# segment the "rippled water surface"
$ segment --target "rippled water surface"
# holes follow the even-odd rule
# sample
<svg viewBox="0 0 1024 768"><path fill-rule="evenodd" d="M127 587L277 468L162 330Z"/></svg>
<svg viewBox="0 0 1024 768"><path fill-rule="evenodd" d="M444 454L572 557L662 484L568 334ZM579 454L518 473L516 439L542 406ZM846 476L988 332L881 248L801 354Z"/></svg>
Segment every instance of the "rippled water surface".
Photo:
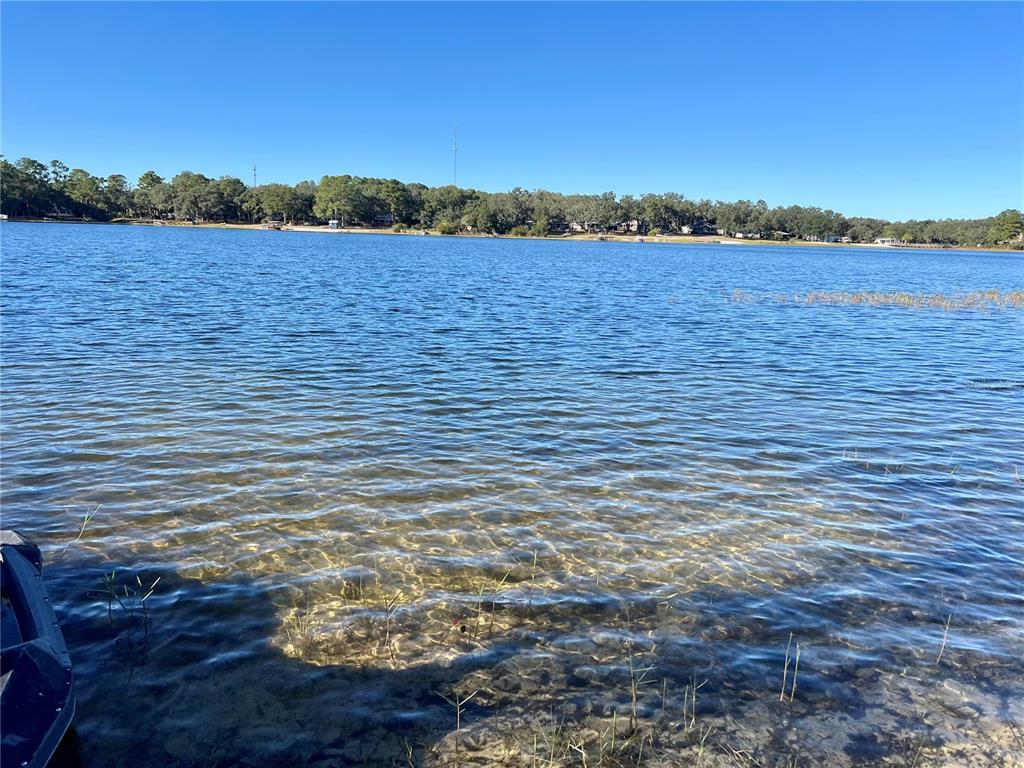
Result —
<svg viewBox="0 0 1024 768"><path fill-rule="evenodd" d="M39 540L77 670L79 751L85 765L912 765L1024 765L1024 388L1024 311L735 301L733 296L828 291L960 292L1024 288L1021 255L698 245L583 243L5 223L2 227L2 522ZM453 699L473 695L456 725Z"/></svg>

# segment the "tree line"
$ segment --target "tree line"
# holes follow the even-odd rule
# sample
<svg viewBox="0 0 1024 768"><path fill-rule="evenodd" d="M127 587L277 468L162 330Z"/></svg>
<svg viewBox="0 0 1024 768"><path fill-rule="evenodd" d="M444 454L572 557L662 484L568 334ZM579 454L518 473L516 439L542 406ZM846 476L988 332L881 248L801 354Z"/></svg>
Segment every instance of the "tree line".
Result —
<svg viewBox="0 0 1024 768"><path fill-rule="evenodd" d="M474 232L541 236L576 231L601 233L674 234L692 230L765 239L789 239L871 241L884 236L901 242L946 245L1019 243L1022 230L1022 212L1012 209L984 219L953 219L892 222L877 218L847 217L835 211L806 206L770 207L762 200L729 202L691 199L677 193L616 196L613 192L596 195L567 194L518 188L508 192L490 193L451 185L435 187L389 179L336 175L292 185L273 183L252 186L233 176L211 177L185 170L168 180L148 170L133 185L120 173L101 178L55 160L47 164L25 157L12 164L0 156L0 211L14 218L69 218L107 221L119 219L170 219L254 223L270 220L319 223L334 219L344 226L438 229L442 233Z"/></svg>

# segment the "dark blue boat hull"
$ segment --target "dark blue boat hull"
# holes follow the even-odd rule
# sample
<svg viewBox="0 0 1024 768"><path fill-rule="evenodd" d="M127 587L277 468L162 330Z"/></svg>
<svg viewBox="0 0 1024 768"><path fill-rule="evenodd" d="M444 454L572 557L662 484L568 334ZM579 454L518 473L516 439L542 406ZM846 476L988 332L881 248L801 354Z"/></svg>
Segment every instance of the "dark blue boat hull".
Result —
<svg viewBox="0 0 1024 768"><path fill-rule="evenodd" d="M2 593L2 648L0 652L0 720L3 724L0 751L0 768L42 768L50 759L71 723L75 708L72 668L69 655L42 579L41 557L38 549L14 532L0 530L0 589Z"/></svg>

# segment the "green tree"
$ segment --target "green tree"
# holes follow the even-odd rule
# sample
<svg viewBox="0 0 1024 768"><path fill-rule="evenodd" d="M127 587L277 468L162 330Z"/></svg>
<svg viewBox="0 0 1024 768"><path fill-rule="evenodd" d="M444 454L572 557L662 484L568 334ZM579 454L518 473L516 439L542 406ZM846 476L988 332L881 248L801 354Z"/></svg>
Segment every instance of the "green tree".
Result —
<svg viewBox="0 0 1024 768"><path fill-rule="evenodd" d="M221 176L216 183L219 190L223 211L227 220L234 221L241 221L245 215L243 208L243 202L247 187L239 178L227 176Z"/></svg>
<svg viewBox="0 0 1024 768"><path fill-rule="evenodd" d="M314 217L313 211L317 189L317 183L311 180L302 181L295 185L295 196L293 202L293 206L289 214L292 220L306 221Z"/></svg>
<svg viewBox="0 0 1024 768"><path fill-rule="evenodd" d="M850 225L848 233L852 240L856 242L872 242L881 236L886 223L885 221L878 219L855 217L848 220Z"/></svg>
<svg viewBox="0 0 1024 768"><path fill-rule="evenodd" d="M12 216L21 214L24 203L24 181L18 167L10 162L0 155L0 212Z"/></svg>
<svg viewBox="0 0 1024 768"><path fill-rule="evenodd" d="M994 243L1004 243L1020 239L1021 234L1024 229L1021 210L1007 209L994 217L988 232L988 241Z"/></svg>
<svg viewBox="0 0 1024 768"><path fill-rule="evenodd" d="M313 209L314 214L321 219L340 219L345 225L365 220L368 204L360 179L347 175L340 176L323 176L316 192Z"/></svg>
<svg viewBox="0 0 1024 768"><path fill-rule="evenodd" d="M49 182L55 189L62 190L67 180L69 173L69 167L59 160L51 160L49 167Z"/></svg>
<svg viewBox="0 0 1024 768"><path fill-rule="evenodd" d="M103 184L104 209L111 215L129 216L134 206L132 191L126 177L120 174L114 174L107 177Z"/></svg>
<svg viewBox="0 0 1024 768"><path fill-rule="evenodd" d="M269 219L274 220L279 216L287 223L291 220L296 208L296 193L292 187L282 183L273 183L260 186L256 188L263 211Z"/></svg>
<svg viewBox="0 0 1024 768"><path fill-rule="evenodd" d="M528 226L532 219L533 211L533 201L530 193L523 189L517 187L507 193L500 193L487 196L487 200L494 220L494 230L500 233L506 233L518 226ZM467 200L464 205L469 205L471 201ZM442 215L448 217L443 210ZM451 190L447 186L445 190ZM473 199L479 199L478 195Z"/></svg>
<svg viewBox="0 0 1024 768"><path fill-rule="evenodd" d="M565 201L562 195L544 190L537 190L531 195L533 227L535 232L546 234L565 231L568 227Z"/></svg>
<svg viewBox="0 0 1024 768"><path fill-rule="evenodd" d="M481 197L466 205L461 223L465 226L479 232L488 233L497 232L497 218L489 199L485 197Z"/></svg>
<svg viewBox="0 0 1024 768"><path fill-rule="evenodd" d="M66 184L67 193L74 206L74 213L83 216L93 218L100 218L106 216L105 201L103 190L103 183L101 179L92 175L83 169L75 168L70 171Z"/></svg>
<svg viewBox="0 0 1024 768"><path fill-rule="evenodd" d="M416 200L411 189L406 185L394 179L389 179L382 182L380 186L380 195L393 219L397 223L410 224L414 223L417 210Z"/></svg>
<svg viewBox="0 0 1024 768"><path fill-rule="evenodd" d="M248 187L243 194L240 201L241 210L244 216L250 223L254 223L264 218L265 215L257 188Z"/></svg>
<svg viewBox="0 0 1024 768"><path fill-rule="evenodd" d="M164 179L153 171L151 170L145 172L139 177L137 187L143 189L148 189L164 183Z"/></svg>
<svg viewBox="0 0 1024 768"><path fill-rule="evenodd" d="M478 196L474 191L460 188L450 185L439 187L429 188L424 191L422 197L423 203L421 215L421 221L424 226L436 225L443 220L451 224L461 221L467 205Z"/></svg>
<svg viewBox="0 0 1024 768"><path fill-rule="evenodd" d="M16 164L16 174L13 180L20 207L26 216L33 216L44 215L53 211L55 207L55 200L49 181L49 172L47 166L31 158L21 157Z"/></svg>
<svg viewBox="0 0 1024 768"><path fill-rule="evenodd" d="M205 176L189 171L182 171L173 178L170 184L171 190L171 197L176 218L195 219L202 217L209 203L206 187L209 180Z"/></svg>
<svg viewBox="0 0 1024 768"><path fill-rule="evenodd" d="M670 200L665 195L651 194L645 194L639 199L640 216L651 227L656 228L660 231L667 231L673 228L675 221L675 212Z"/></svg>
<svg viewBox="0 0 1024 768"><path fill-rule="evenodd" d="M144 172L134 190L120 173L101 179L80 168L71 170L57 159L46 165L28 157L11 163L0 155L0 210L9 215L29 217L68 212L96 219L119 215L162 216L170 213L185 218L258 221L265 216L283 216L287 221L338 218L350 224L372 224L381 214L389 214L396 225L442 226L447 232L466 227L493 232L527 231L533 234L546 234L577 226L588 231L606 230L628 220L638 221L640 230L678 231L682 226L705 220L730 233L740 232L781 239L791 236L824 238L848 235L860 243L884 236L910 242L944 245L1017 242L1024 230L1020 210L1007 210L991 218L898 221L846 217L835 211L796 205L769 209L765 202L691 200L677 193L617 197L611 191L600 195L564 195L544 190L529 191L518 187L507 192L489 193L448 185L434 188L392 179L324 176L319 185L307 180L294 185L270 184L250 189L238 178L226 176L216 180L186 170L167 182L153 171Z"/></svg>
<svg viewBox="0 0 1024 768"><path fill-rule="evenodd" d="M171 187L157 174L151 170L141 174L137 185L132 194L134 209L137 215L154 217L169 213L173 210L173 193Z"/></svg>

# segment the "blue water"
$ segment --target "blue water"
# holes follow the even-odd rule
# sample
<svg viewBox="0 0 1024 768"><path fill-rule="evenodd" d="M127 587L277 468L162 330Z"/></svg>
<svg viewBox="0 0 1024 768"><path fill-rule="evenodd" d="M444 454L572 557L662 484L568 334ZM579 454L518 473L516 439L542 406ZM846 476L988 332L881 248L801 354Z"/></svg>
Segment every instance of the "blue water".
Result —
<svg viewBox="0 0 1024 768"><path fill-rule="evenodd" d="M814 291L938 293L1024 289L1021 254L797 247L604 243L5 223L2 227L2 522L39 540L77 671L79 752L86 765L452 764L457 740L463 765L583 764L557 739L582 738L594 766L609 728L627 728L628 760L735 765L737 750L764 764L910 764L916 750L933 764L1020 764L1024 635L1024 312L1018 307L958 309L808 304L799 295ZM790 635L801 647L798 687L778 701ZM476 691L458 734L445 695ZM649 670L633 710L629 664ZM682 707L702 680L694 723Z"/></svg>

